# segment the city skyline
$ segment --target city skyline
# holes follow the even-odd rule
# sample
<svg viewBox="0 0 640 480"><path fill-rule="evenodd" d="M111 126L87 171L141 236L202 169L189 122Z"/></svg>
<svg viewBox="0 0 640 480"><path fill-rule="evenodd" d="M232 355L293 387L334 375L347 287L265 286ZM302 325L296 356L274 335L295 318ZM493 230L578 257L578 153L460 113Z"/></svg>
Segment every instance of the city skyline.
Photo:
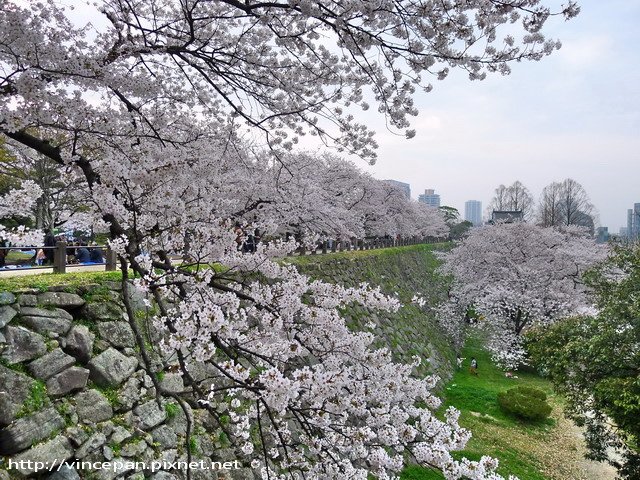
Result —
<svg viewBox="0 0 640 480"><path fill-rule="evenodd" d="M640 0L614 0L607 2L583 0L581 14L570 22L555 22L549 30L550 36L560 39L563 45L559 51L540 62L525 62L512 65L512 74L506 77L491 75L484 81L470 82L463 72L452 71L444 82L433 81L434 91L416 96L415 106L421 113L411 122L417 136L410 140L390 132L385 121L373 113L359 112L360 118L375 131L379 146L377 163L370 167L356 157L352 159L377 178L393 178L410 183L414 193L435 187L442 197L442 205L453 206L462 212L466 200L473 198L487 204L499 184L509 185L518 179L527 186L537 202L542 189L551 182L572 178L584 187L599 214L597 224L615 232L627 224L627 211L640 197L636 173L640 160L640 57L635 46L640 42L636 19L640 17Z"/></svg>
<svg viewBox="0 0 640 480"><path fill-rule="evenodd" d="M462 219L469 220L467 213L469 203L473 202L480 205L480 219L482 224L488 217L488 212L485 212L482 205L490 205L495 189L492 189L491 196L484 201L474 200L465 200L462 206L449 203L439 194L435 194L435 188L424 189L424 193L414 197L409 195L408 198L424 203L430 204L432 203L420 199L430 196L437 197L438 206L444 206L456 208ZM626 222L622 225L608 225L603 223L596 218L596 227L607 227L610 232L619 232L618 235L624 236L623 231L631 232L636 231L636 236L640 234L640 213L640 203L634 201L633 208L624 210ZM383 181L403 187L404 192L411 194L411 183L401 181L394 179L387 179ZM535 201L534 211L537 210L539 193L531 192ZM598 206L594 204L596 211L598 215Z"/></svg>

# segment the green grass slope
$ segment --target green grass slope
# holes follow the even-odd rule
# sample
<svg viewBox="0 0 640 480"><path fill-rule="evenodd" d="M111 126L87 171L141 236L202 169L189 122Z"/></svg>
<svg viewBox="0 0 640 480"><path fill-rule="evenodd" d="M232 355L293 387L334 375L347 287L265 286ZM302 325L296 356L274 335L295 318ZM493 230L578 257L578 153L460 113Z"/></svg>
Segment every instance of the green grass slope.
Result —
<svg viewBox="0 0 640 480"><path fill-rule="evenodd" d="M461 353L465 359L463 368L457 371L443 392L444 402L442 409L453 406L461 411L460 424L471 431L473 435L465 450L455 454L477 461L484 454L500 459L500 466L498 472L504 476L515 475L522 480L577 480L582 479L597 480L585 470L581 457L583 450L580 439L571 423L562 417L562 399L554 394L550 382L533 373L524 371L515 372L518 378L509 378L491 362L490 356L482 347L480 340L471 339ZM549 402L554 408L550 419L540 422L525 422L502 412L497 404L497 394L515 386L526 386L541 389L547 393ZM407 467L402 473L401 480L440 480L445 478L439 473L415 465ZM473 356L479 361L478 377L469 372L469 363Z"/></svg>

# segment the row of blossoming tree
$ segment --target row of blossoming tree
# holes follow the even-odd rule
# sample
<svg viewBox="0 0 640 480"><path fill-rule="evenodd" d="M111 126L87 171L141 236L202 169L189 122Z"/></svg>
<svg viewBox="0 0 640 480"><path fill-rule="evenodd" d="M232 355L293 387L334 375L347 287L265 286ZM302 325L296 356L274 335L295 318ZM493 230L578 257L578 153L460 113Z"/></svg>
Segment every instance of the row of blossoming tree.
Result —
<svg viewBox="0 0 640 480"><path fill-rule="evenodd" d="M496 462L487 457L477 461L455 459L449 452L463 448L470 434L458 425L454 409L439 419L433 413L440 403L431 392L435 379L413 379L410 365L393 364L389 352L372 348L372 335L349 331L338 309L355 301L379 309L399 309L398 302L369 287L347 288L311 280L272 260L296 247L291 241L259 246L255 255L240 255L235 247L234 217L252 215L252 223L272 232L283 222L317 223L346 229L391 232L394 210L381 215L375 202L364 202L360 223L353 223L354 209L326 210L326 200L348 206L361 201L351 189L350 167L333 159L306 157L293 151L300 138L308 134L339 150L374 161L376 144L372 134L353 112L374 103L391 128L413 137L408 118L418 113L412 102L416 89L431 90L430 78L444 79L451 68L463 69L473 81L493 72L508 75L511 61L539 60L561 46L541 33L548 19L557 14L571 19L579 10L572 1L553 10L538 0L403 1L319 0L256 1L152 0L104 0L91 6L85 21L55 1L25 2L10 0L0 3L0 132L10 141L72 169L84 180L95 227L107 229L122 266L124 290L132 288L126 278L132 268L140 279L135 285L153 297L159 310L155 323L164 334L163 348L176 353L190 396L175 398L186 409L189 402L207 407L238 452L265 478L394 478L407 460L440 469L447 478L497 479ZM173 265L169 257L188 251L193 258L223 266L215 269L189 269ZM211 380L205 386L191 376L188 365L205 361ZM152 379L156 378L137 329L134 313L127 301L127 312Z"/></svg>
<svg viewBox="0 0 640 480"><path fill-rule="evenodd" d="M362 171L354 163L329 154L314 154L307 152L290 153L277 159L267 151L253 152L236 146L234 155L224 154L217 158L217 172L207 169L217 191L216 205L211 205L211 214L234 222L248 233L258 228L263 238L278 238L293 234L295 239L313 244L319 238L351 240L375 237L424 237L445 238L450 230L440 210L407 198L401 190ZM56 163L40 154L26 151L25 146L10 144L2 148L12 169L0 175L13 179L11 193L0 197L0 217L14 217L12 223L22 220L36 227L13 229L1 227L0 234L16 245L40 245L42 231L50 232L55 228L75 229L88 231L105 230L106 224L95 219L101 216L82 179L81 173ZM29 169L30 163L37 161L39 169ZM41 170L46 170L46 175L37 175ZM284 169L278 159L287 164ZM189 257L198 252L189 251Z"/></svg>

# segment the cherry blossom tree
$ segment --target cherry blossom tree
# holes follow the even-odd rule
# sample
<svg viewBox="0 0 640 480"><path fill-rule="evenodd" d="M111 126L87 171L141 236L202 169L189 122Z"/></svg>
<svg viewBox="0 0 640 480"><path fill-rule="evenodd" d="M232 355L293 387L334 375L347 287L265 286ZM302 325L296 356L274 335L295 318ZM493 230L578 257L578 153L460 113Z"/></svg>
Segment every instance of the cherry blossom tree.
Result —
<svg viewBox="0 0 640 480"><path fill-rule="evenodd" d="M272 147L290 148L307 132L348 151L373 159L375 143L369 131L349 110L353 105L367 110L366 86L393 128L408 129L408 117L418 114L411 98L417 88L432 89L423 76L444 80L451 68L466 69L471 79L483 79L488 72L510 73L510 61L539 60L561 46L558 41L546 39L542 32L547 20L555 14L570 18L580 11L573 0L554 13L538 0L446 2L368 2L345 0L339 2L300 0L285 2L261 2L225 0L219 2L154 0L133 4L120 0L106 0L98 4L95 15L103 21L77 27L69 19L71 15L53 2L37 2L21 8L17 2L5 2L2 10L3 70L0 85L3 97L16 99L0 118L4 130L16 136L32 123L54 125L70 134L66 155L82 155L85 144L108 142L107 137L150 136L162 141L185 142L190 135L177 135L179 120L199 115L214 123L218 136L246 125L262 132ZM77 115L58 115L72 106Z"/></svg>
<svg viewBox="0 0 640 480"><path fill-rule="evenodd" d="M571 227L560 230L523 223L501 224L474 229L463 242L444 255L443 272L453 275L452 302L461 306L460 311L472 305L479 318L478 325L488 332L488 346L497 361L510 368L516 367L524 358L524 352L521 346L521 335L532 327L548 325L568 316L577 313L590 306L590 300L581 278L584 272L606 257L606 248L598 245L579 228ZM459 317L450 319L453 323L464 321Z"/></svg>
<svg viewBox="0 0 640 480"><path fill-rule="evenodd" d="M70 165L62 167L51 159L23 146L10 146L6 156L0 160L0 178L7 184L21 185L26 181L33 181L40 189L42 193L30 210L19 210L21 217L32 219L34 229L52 233L55 229L63 227L70 229L84 229L89 217L83 213L89 197L84 179L74 167Z"/></svg>
<svg viewBox="0 0 640 480"><path fill-rule="evenodd" d="M449 452L463 448L470 434L457 424L457 412L449 408L443 420L433 415L440 402L430 393L436 380L412 378L410 365L394 365L388 351L373 348L371 335L347 329L338 309L356 301L372 308L397 309L398 302L369 287L344 288L311 280L274 260L296 247L292 242L275 241L258 247L252 256L237 251L233 226L239 217L266 232L276 232L280 221L321 224L322 216L294 210L284 194L286 187L302 196L314 184L294 173L289 181L284 174L301 168L299 155L288 156L303 135L317 136L322 142L373 161L376 147L373 133L352 114L374 102L392 128L413 137L408 119L418 113L412 101L416 88L432 89L427 78L444 79L452 67L465 70L471 79L483 79L488 72L509 73L511 61L538 60L561 46L543 35L544 24L555 14L571 19L579 10L572 0L555 12L538 0L443 2L418 1L294 0L279 2L178 0L106 0L98 2L90 24L80 24L54 0L24 3L11 0L0 3L0 134L82 175L90 195L86 206L95 228L107 228L122 267L124 298L128 298L130 268L138 274L133 286L151 295L159 311L154 321L168 353L174 354L191 395L181 396L161 389L128 299L124 302L145 366L160 395L173 396L186 412L188 405L205 407L236 448L264 478L394 478L407 457L440 470L449 478L497 479L495 460L485 457L479 461L455 460ZM354 229L357 208L346 208L357 196L331 197L331 183L313 192L341 213L337 228ZM371 232L391 231L384 218L370 219L367 205L361 212ZM418 232L433 213L408 204L422 215L413 225ZM170 256L187 252L190 262L174 266ZM207 367L206 384L193 373L198 364ZM228 412L229 422L221 420L221 412ZM358 187L360 193L376 189Z"/></svg>
<svg viewBox="0 0 640 480"><path fill-rule="evenodd" d="M33 208L38 199L41 195L42 191L35 182L29 180L22 183L20 187L0 196L0 218L4 218L14 216L20 212L28 211ZM37 230L31 229L23 225L19 225L13 228L8 228L0 223L0 239L13 245L18 246L25 246L38 245L42 243L44 237L41 231Z"/></svg>

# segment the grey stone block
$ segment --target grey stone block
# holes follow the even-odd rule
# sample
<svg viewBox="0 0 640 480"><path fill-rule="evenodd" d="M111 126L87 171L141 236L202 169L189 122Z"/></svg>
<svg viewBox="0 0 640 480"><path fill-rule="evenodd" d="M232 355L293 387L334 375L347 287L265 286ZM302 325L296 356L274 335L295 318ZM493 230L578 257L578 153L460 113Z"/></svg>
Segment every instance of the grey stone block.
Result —
<svg viewBox="0 0 640 480"><path fill-rule="evenodd" d="M45 354L47 350L44 338L40 335L20 326L14 326L10 325L5 328L5 335L7 344L6 348L2 353L2 357L8 364L13 364L33 359L41 356Z"/></svg>
<svg viewBox="0 0 640 480"><path fill-rule="evenodd" d="M51 332L55 333L59 335L64 335L68 332L72 325L72 321L65 318L54 316L45 317L43 316L20 316L22 323L40 334L47 335Z"/></svg>
<svg viewBox="0 0 640 480"><path fill-rule="evenodd" d="M149 430L163 422L167 416L165 409L158 406L158 403L154 400L152 400L136 407L133 412L135 416L135 425L144 430Z"/></svg>
<svg viewBox="0 0 640 480"><path fill-rule="evenodd" d="M0 431L0 454L5 455L12 455L28 448L34 444L48 438L54 433L60 430L64 427L64 420L52 406L27 417L16 420L6 428Z"/></svg>
<svg viewBox="0 0 640 480"><path fill-rule="evenodd" d="M67 428L65 432L67 437L71 442L74 447L79 447L89 438L89 434L82 428L73 426L73 427Z"/></svg>
<svg viewBox="0 0 640 480"><path fill-rule="evenodd" d="M87 363L91 358L92 352L93 350L94 336L85 325L74 325L66 336L66 344L64 350L71 355L83 363Z"/></svg>
<svg viewBox="0 0 640 480"><path fill-rule="evenodd" d="M117 321L123 319L123 311L117 304L104 302L92 302L87 304L81 309L81 314L87 319L98 322L103 321Z"/></svg>
<svg viewBox="0 0 640 480"><path fill-rule="evenodd" d="M74 455L76 459L83 459L93 452L101 448L107 442L105 435L101 433L97 432L90 436L88 440L83 443L80 448L77 449Z"/></svg>
<svg viewBox="0 0 640 480"><path fill-rule="evenodd" d="M133 441L123 446L121 450L121 455L124 457L137 457L141 455L147 449L147 444L142 440L136 440L138 441Z"/></svg>
<svg viewBox="0 0 640 480"><path fill-rule="evenodd" d="M0 305L9 305L15 303L16 299L16 298L14 294L10 292L2 291L4 292L0 292Z"/></svg>
<svg viewBox="0 0 640 480"><path fill-rule="evenodd" d="M82 389L86 386L89 376L89 370L79 367L72 367L52 377L46 382L47 392L50 396L56 397L65 395L76 390Z"/></svg>
<svg viewBox="0 0 640 480"><path fill-rule="evenodd" d="M64 292L45 292L38 295L38 305L51 306L66 309L72 309L80 307L86 303L83 298L76 294Z"/></svg>
<svg viewBox="0 0 640 480"><path fill-rule="evenodd" d="M28 368L32 375L41 380L46 380L75 364L75 359L63 352L60 348L56 348L56 349L35 360L29 364Z"/></svg>
<svg viewBox="0 0 640 480"><path fill-rule="evenodd" d="M4 328L17 314L16 310L9 306L5 305L0 308L0 328Z"/></svg>
<svg viewBox="0 0 640 480"><path fill-rule="evenodd" d="M92 389L80 393L75 396L76 404L76 409L79 420L91 423L95 423L110 419L113 415L113 410L106 397L98 391Z"/></svg>
<svg viewBox="0 0 640 480"><path fill-rule="evenodd" d="M113 348L109 348L91 360L88 365L91 379L99 385L106 386L118 386L132 375L135 371L139 361L133 357L128 357Z"/></svg>
<svg viewBox="0 0 640 480"><path fill-rule="evenodd" d="M51 466L54 461L58 464L69 459L73 456L74 452L68 439L61 435L59 435L53 439L23 452L13 458L17 462L22 463L18 466L23 467L17 469L22 475L26 476L46 470ZM35 469L34 462L44 462L45 468L39 471ZM32 461L30 465L28 461Z"/></svg>
<svg viewBox="0 0 640 480"><path fill-rule="evenodd" d="M118 445L125 441L133 436L133 433L121 426L116 426L111 436L110 441L112 443Z"/></svg>
<svg viewBox="0 0 640 480"><path fill-rule="evenodd" d="M128 323L120 321L108 321L106 322L102 322L98 324L98 331L100 336L105 339L113 346L117 348L134 347L136 346L134 334Z"/></svg>
<svg viewBox="0 0 640 480"><path fill-rule="evenodd" d="M52 309L39 308L28 306L22 306L20 313L23 316L46 317L55 317L64 319L72 321L73 317L70 313L63 309L59 308L50 308Z"/></svg>
<svg viewBox="0 0 640 480"><path fill-rule="evenodd" d="M183 379L181 374L177 373L166 373L160 383L161 390L167 392L174 393L178 393L182 392L185 388Z"/></svg>
<svg viewBox="0 0 640 480"><path fill-rule="evenodd" d="M18 304L22 306L36 306L37 304L37 295L28 293L25 293L18 296Z"/></svg>
<svg viewBox="0 0 640 480"><path fill-rule="evenodd" d="M25 401L29 396L35 381L29 377L0 365L0 426L9 425L15 418Z"/></svg>
<svg viewBox="0 0 640 480"><path fill-rule="evenodd" d="M170 427L166 425L161 425L152 431L153 442L158 444L162 449L166 449L175 448L177 445L178 439L177 435L174 430Z"/></svg>

